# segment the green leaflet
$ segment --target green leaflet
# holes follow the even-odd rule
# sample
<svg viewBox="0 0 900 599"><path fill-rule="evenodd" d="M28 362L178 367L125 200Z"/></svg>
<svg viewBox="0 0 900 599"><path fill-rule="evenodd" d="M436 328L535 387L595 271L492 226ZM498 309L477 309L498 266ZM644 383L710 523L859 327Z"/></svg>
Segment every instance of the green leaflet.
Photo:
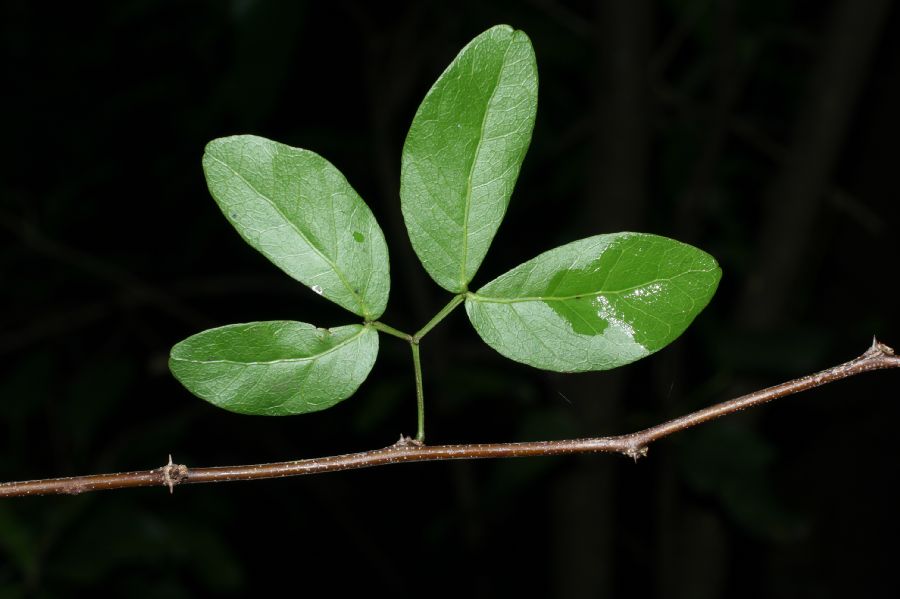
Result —
<svg viewBox="0 0 900 599"><path fill-rule="evenodd" d="M328 330L297 322L283 321L230 325L196 334L172 348L170 370L191 392L224 409L247 414L284 415L323 410L352 395L369 374L378 353L378 328L412 343L419 421L417 439L424 439L423 400L417 342L465 298L467 314L483 341L507 357L540 368L563 372L612 369L653 353L677 338L713 297L722 273L713 257L681 242L649 234L621 233L591 237L547 251L471 293L467 288L484 258L504 216L532 135L537 103L537 71L533 50L526 34L501 24L472 39L439 77L416 112L402 151L400 206L414 250L432 278L456 297L413 337L377 321L386 307L390 285L387 246L374 216L338 170L318 154L249 135L216 139L207 146L203 164L210 190L225 215L243 238L280 268L321 295L364 318L367 322Z"/></svg>
<svg viewBox="0 0 900 599"><path fill-rule="evenodd" d="M611 369L634 361L661 349L679 336L712 298L722 273L713 257L696 248L667 238L647 234L619 233L591 237L555 248L515 268L467 296L466 309L473 326L485 342L505 356L517 361L547 370L570 372Z"/></svg>
<svg viewBox="0 0 900 599"><path fill-rule="evenodd" d="M290 321L268 321L224 326L198 333L172 347L169 364L171 372L189 391L217 406L237 413L274 416L306 413L328 408L352 395L369 374L378 353L378 334L372 327L357 324L329 329L321 329L309 324Z"/></svg>
<svg viewBox="0 0 900 599"><path fill-rule="evenodd" d="M390 288L388 253L383 234L371 211L336 168L318 154L254 136L241 135L213 140L207 145L203 165L210 191L226 217L246 241L289 275L307 285L316 293L369 320L376 320L385 310Z"/></svg>
<svg viewBox="0 0 900 599"><path fill-rule="evenodd" d="M400 191L402 212L413 247L426 270L440 286L455 293L464 291L480 265L501 223L530 141L537 105L537 69L532 47L527 35L504 24L492 28L472 40L451 63L425 97L414 118L403 148Z"/></svg>

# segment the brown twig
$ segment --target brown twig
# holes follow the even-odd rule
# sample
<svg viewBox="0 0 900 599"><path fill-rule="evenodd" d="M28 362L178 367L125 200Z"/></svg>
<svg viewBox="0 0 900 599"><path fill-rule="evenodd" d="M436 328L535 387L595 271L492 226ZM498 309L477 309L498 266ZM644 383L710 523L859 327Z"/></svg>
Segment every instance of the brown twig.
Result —
<svg viewBox="0 0 900 599"><path fill-rule="evenodd" d="M407 462L546 456L582 453L619 453L635 459L645 456L649 445L670 435L715 419L810 389L873 370L900 368L900 356L896 356L892 348L873 339L873 345L859 357L826 370L729 400L638 432L618 436L550 441L424 446L406 437L386 448L351 454L266 464L188 469L185 465L170 463L154 470L4 483L0 484L0 497L15 497L54 494L78 494L89 491L165 485L171 491L179 484L204 483L265 479L357 469Z"/></svg>

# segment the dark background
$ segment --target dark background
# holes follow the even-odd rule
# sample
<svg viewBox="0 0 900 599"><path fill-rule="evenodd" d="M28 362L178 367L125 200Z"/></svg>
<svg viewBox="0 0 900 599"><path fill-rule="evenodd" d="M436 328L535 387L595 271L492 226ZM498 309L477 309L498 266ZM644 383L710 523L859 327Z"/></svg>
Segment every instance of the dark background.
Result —
<svg viewBox="0 0 900 599"><path fill-rule="evenodd" d="M851 358L866 349L873 334L900 345L896 319L897 137L900 132L900 8L888 0L680 0L601 2L280 2L276 1L48 3L21 0L2 3L3 131L0 189L0 481L159 467L170 454L188 466L239 464L326 455L384 446L415 429L415 403L407 346L383 335L381 355L369 379L353 398L324 413L281 419L233 415L194 398L167 373L167 351L176 342L211 325L289 318L329 326L351 323L347 314L293 281L240 241L207 193L199 162L204 144L213 137L249 132L314 150L340 168L374 211L389 241L393 293L384 321L407 331L418 328L449 299L419 266L403 230L397 193L400 149L414 110L436 77L469 39L498 22L524 29L534 42L541 80L537 126L508 215L475 281L476 286L551 247L596 233L638 229L687 241L716 255L725 272L717 297L682 338L655 356L616 371L562 377L509 362L482 345L460 309L423 344L430 443L530 440L622 433ZM637 465L616 455L408 465L287 480L140 490L0 501L0 597L71 596L96 591L131 597L304 593L321 584L329 591L479 597L835 597L897 594L896 435L898 374L883 371L846 381L660 441Z"/></svg>

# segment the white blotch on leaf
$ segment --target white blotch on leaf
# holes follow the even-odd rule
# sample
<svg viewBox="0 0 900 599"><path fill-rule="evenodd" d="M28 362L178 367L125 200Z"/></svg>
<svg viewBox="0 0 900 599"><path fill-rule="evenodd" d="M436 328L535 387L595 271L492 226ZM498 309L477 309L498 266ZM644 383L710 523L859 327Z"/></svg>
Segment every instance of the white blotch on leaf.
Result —
<svg viewBox="0 0 900 599"><path fill-rule="evenodd" d="M322 295L323 291L321 287L318 285L313 285L311 288L313 292L314 292L319 295Z"/></svg>
<svg viewBox="0 0 900 599"><path fill-rule="evenodd" d="M662 285L659 283L653 283L653 284L638 288L628 293L626 297L633 298L641 298L643 297L648 298L659 294L662 290Z"/></svg>
<svg viewBox="0 0 900 599"><path fill-rule="evenodd" d="M606 296L602 295L598 295L595 304L598 308L597 315L608 323L609 326L617 329L628 336L632 341L634 338L634 331L631 325L624 320L622 316L618 314Z"/></svg>

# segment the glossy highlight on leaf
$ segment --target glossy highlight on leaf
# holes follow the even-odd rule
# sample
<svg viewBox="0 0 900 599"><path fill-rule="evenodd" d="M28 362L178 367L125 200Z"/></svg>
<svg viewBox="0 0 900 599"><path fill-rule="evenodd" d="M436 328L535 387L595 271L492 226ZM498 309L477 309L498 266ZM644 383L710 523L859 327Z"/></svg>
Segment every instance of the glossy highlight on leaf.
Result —
<svg viewBox="0 0 900 599"><path fill-rule="evenodd" d="M467 296L466 309L473 326L487 344L511 359L543 369L564 372L573 372L611 369L634 361L661 349L677 338L710 301L718 285L722 270L713 258L697 248L660 236L635 233L618 233L591 237L555 248L515 268Z"/></svg>
<svg viewBox="0 0 900 599"><path fill-rule="evenodd" d="M169 366L174 376L192 393L221 408L243 414L280 416L312 412L325 409L351 396L370 373L378 352L378 334L372 327L358 324L328 329L317 328L310 324L291 321L268 321L225 326L201 332L175 345L171 351Z"/></svg>
<svg viewBox="0 0 900 599"><path fill-rule="evenodd" d="M289 275L307 285L314 291L348 310L369 320L376 320L386 308L390 288L388 254L384 236L371 211L338 170L325 159L311 151L295 148L256 136L240 135L213 140L207 145L203 163L209 189L226 217L246 241Z"/></svg>
<svg viewBox="0 0 900 599"><path fill-rule="evenodd" d="M500 24L479 35L462 50L427 93L414 118L403 148L400 191L402 212L413 247L428 273L442 287L454 293L463 292L479 267L503 219L523 160L530 142L537 106L537 71L534 53L527 35Z"/></svg>

